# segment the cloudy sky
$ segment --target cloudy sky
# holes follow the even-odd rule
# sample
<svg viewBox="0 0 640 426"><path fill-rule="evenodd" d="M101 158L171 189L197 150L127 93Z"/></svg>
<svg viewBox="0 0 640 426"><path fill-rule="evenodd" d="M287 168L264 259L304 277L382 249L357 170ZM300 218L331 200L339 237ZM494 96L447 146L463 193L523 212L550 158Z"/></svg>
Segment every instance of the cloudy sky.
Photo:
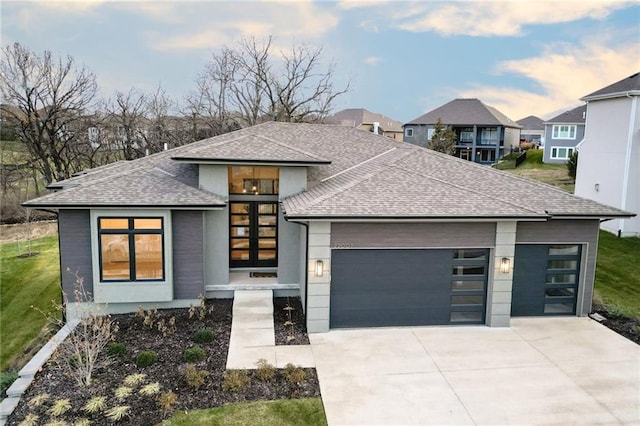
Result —
<svg viewBox="0 0 640 426"><path fill-rule="evenodd" d="M276 48L284 50L301 43L322 47L327 66L332 59L335 64L335 86L351 85L350 92L338 100L336 109L362 107L406 122L457 97L476 97L516 120L532 114L544 119L580 104L579 98L640 70L640 3L617 1L476 1L472 2L398 1L151 1L117 2L112 1L40 2L2 0L1 5L1 45L18 42L39 53L46 49L60 55L69 54L96 74L102 95L109 98L117 90L125 91L133 86L149 92L160 83L173 98L179 100L195 87L194 80L214 50L248 36L263 38L273 34Z"/></svg>

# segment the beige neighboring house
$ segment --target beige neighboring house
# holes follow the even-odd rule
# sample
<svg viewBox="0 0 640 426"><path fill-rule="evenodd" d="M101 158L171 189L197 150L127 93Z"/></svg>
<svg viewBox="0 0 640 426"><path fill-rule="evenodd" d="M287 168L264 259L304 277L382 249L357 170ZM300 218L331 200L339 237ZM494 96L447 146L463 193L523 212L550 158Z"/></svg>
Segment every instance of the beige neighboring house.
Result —
<svg viewBox="0 0 640 426"><path fill-rule="evenodd" d="M327 119L327 123L336 124L353 127L362 130L378 134L389 137L399 142L403 142L403 130L401 122L385 116L385 115L369 111L363 108L352 108L339 111Z"/></svg>

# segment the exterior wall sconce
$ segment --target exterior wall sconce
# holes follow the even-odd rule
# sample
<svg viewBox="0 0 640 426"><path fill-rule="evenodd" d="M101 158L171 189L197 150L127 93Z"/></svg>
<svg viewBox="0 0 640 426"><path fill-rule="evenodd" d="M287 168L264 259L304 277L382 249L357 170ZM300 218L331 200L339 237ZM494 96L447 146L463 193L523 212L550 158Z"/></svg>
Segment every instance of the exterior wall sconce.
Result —
<svg viewBox="0 0 640 426"><path fill-rule="evenodd" d="M600 184L598 183L597 182L594 186L595 191L599 191L600 187Z"/></svg>
<svg viewBox="0 0 640 426"><path fill-rule="evenodd" d="M322 277L323 275L323 269L324 263L323 265L323 260L316 260L315 265L315 275L318 277Z"/></svg>
<svg viewBox="0 0 640 426"><path fill-rule="evenodd" d="M509 258L505 257L504 256L501 260L500 267L500 272L506 274L510 272L511 268L511 262Z"/></svg>

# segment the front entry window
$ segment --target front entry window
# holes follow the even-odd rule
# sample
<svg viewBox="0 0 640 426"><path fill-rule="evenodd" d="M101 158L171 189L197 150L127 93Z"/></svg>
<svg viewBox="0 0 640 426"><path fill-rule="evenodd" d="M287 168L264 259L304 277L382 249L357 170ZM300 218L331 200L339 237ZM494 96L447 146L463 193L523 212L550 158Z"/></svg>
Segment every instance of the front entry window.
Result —
<svg viewBox="0 0 640 426"><path fill-rule="evenodd" d="M100 217L98 221L100 260L100 275L101 281L139 281L164 280L164 256L163 247L164 243L163 218L144 218Z"/></svg>
<svg viewBox="0 0 640 426"><path fill-rule="evenodd" d="M229 194L243 194L266 195L277 195L279 190L279 169L272 167L233 166L229 168Z"/></svg>

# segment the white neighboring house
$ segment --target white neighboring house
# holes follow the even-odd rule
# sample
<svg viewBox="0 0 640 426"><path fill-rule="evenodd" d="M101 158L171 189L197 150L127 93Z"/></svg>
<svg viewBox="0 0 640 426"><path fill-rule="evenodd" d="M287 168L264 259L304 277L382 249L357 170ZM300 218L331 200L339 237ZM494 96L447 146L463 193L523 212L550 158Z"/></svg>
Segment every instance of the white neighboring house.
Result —
<svg viewBox="0 0 640 426"><path fill-rule="evenodd" d="M634 218L612 220L603 222L601 228L621 236L640 236L640 104L640 73L636 73L628 77L592 93L582 98L587 104L586 128L584 141L578 145L579 157L575 189L576 195L619 208L636 214Z"/></svg>

